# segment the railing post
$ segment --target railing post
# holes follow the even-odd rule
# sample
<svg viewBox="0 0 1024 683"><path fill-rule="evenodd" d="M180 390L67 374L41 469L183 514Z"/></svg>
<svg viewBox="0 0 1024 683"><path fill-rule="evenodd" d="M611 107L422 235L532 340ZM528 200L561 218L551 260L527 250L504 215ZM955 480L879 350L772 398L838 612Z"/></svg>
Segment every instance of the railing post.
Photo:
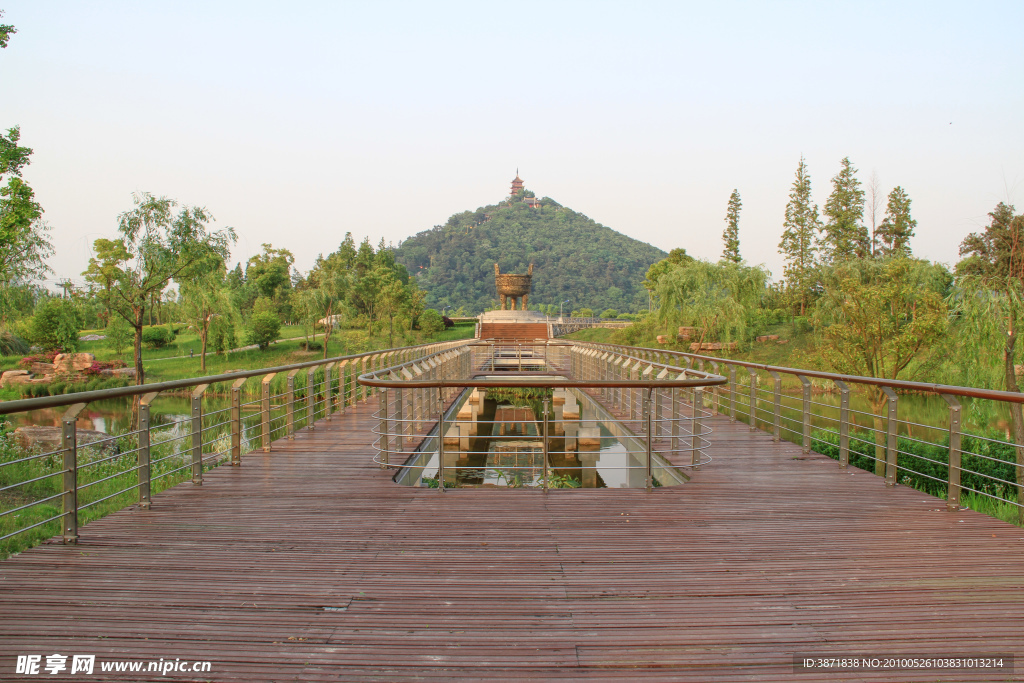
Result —
<svg viewBox="0 0 1024 683"><path fill-rule="evenodd" d="M774 407L773 414L773 441L778 442L781 437L781 390L782 380L779 374L774 371L768 371L773 380L774 389L773 390L773 403Z"/></svg>
<svg viewBox="0 0 1024 683"><path fill-rule="evenodd" d="M294 440L294 414L295 392L295 378L299 371L298 369L292 369L287 375L286 401L287 405L286 414L286 435L288 440Z"/></svg>
<svg viewBox="0 0 1024 683"><path fill-rule="evenodd" d="M833 382L840 390L840 410L839 433L840 443L839 462L840 468L847 468L849 461L849 429L850 425L849 412L850 389L845 382L838 380L833 380Z"/></svg>
<svg viewBox="0 0 1024 683"><path fill-rule="evenodd" d="M755 369L747 368L749 375L750 386L749 395L749 400L750 404L749 409L749 426L751 431L756 430L756 415L757 397L756 393L757 389L757 374Z"/></svg>
<svg viewBox="0 0 1024 683"><path fill-rule="evenodd" d="M665 432L664 425L665 389L659 387L654 394L655 398L654 414L655 416L655 425L654 427L659 437ZM662 368L661 372L654 378L660 381L666 381L669 377L669 373L667 368Z"/></svg>
<svg viewBox="0 0 1024 683"><path fill-rule="evenodd" d="M680 424L682 408L679 394L681 390L673 386L670 390L671 409L670 409L672 417L671 424L671 449L673 453L677 453L679 449ZM685 380L685 370L677 378L681 377Z"/></svg>
<svg viewBox="0 0 1024 683"><path fill-rule="evenodd" d="M346 413L348 386L348 371L349 361L344 360L339 362L338 371L339 395L339 411L342 415Z"/></svg>
<svg viewBox="0 0 1024 683"><path fill-rule="evenodd" d="M810 435L811 416L810 413L811 388L811 383L809 379L801 375L796 375L802 385L802 449L804 453L809 453L811 444Z"/></svg>
<svg viewBox="0 0 1024 683"><path fill-rule="evenodd" d="M249 378L242 378L237 380L232 384L231 391L231 435L232 453L231 462L232 466L241 466L241 438L242 434L241 423L241 388Z"/></svg>
<svg viewBox="0 0 1024 683"><path fill-rule="evenodd" d="M382 461L381 468L387 468L389 465L388 422L388 410L389 408L388 403L389 393L387 388L382 388L380 392L379 407L380 405L380 419L379 452Z"/></svg>
<svg viewBox="0 0 1024 683"><path fill-rule="evenodd" d="M438 488L440 493L444 493L445 489L445 454L444 450L445 428L444 410L439 411L438 426L438 453L439 457L438 482Z"/></svg>
<svg viewBox="0 0 1024 683"><path fill-rule="evenodd" d="M203 482L203 468L202 457L203 443L202 438L203 434L202 425L202 397L209 384L199 384L193 391L191 397L191 440L192 462L192 484L201 486Z"/></svg>
<svg viewBox="0 0 1024 683"><path fill-rule="evenodd" d="M897 465L897 426L898 396L890 387L882 387L882 391L887 395L887 431L885 476L886 480L886 486L894 487L896 483Z"/></svg>
<svg viewBox="0 0 1024 683"><path fill-rule="evenodd" d="M653 449L653 432L652 409L652 393L653 389L648 389L647 395L644 404L644 411L646 418L646 489L648 493L652 491L653 487L653 475L652 471Z"/></svg>
<svg viewBox="0 0 1024 683"><path fill-rule="evenodd" d="M720 391L717 386L711 388L711 408L712 416L717 416L720 411ZM711 361L712 370L713 374L718 375L719 373L719 366L717 362Z"/></svg>
<svg viewBox="0 0 1024 683"><path fill-rule="evenodd" d="M958 511L960 507L961 480L961 404L953 395L941 394L949 406L949 444L947 510L953 512Z"/></svg>
<svg viewBox="0 0 1024 683"><path fill-rule="evenodd" d="M62 524L63 530L63 543L68 544L76 544L78 539L77 465L77 434L76 423L79 415L86 406L86 403L78 403L70 406L62 418L63 427L62 432L63 496L62 500L63 514Z"/></svg>
<svg viewBox="0 0 1024 683"><path fill-rule="evenodd" d="M331 375L331 371L334 365L334 362L329 362L324 367L324 371L325 375L324 379L325 399L324 404L325 418L328 422L331 418L331 404L332 400Z"/></svg>
<svg viewBox="0 0 1024 683"><path fill-rule="evenodd" d="M262 433L262 448L264 452L271 452L271 429L270 425L271 411L270 384L276 373L271 373L263 377L261 384L262 386L262 407L261 411Z"/></svg>
<svg viewBox="0 0 1024 683"><path fill-rule="evenodd" d="M693 403L693 416L691 436L691 465L694 469L698 469L700 461L698 444L702 437L700 436L703 432L703 388L696 388L693 393L694 398Z"/></svg>
<svg viewBox="0 0 1024 683"><path fill-rule="evenodd" d="M151 483L152 479L151 464L150 405L160 392L153 392L144 395L140 400L139 413L139 441L138 464L138 495L140 507L144 509L151 509Z"/></svg>
<svg viewBox="0 0 1024 683"><path fill-rule="evenodd" d="M549 466L548 462L549 446L549 399L545 398L542 403L543 417L543 451L542 455L543 477L543 488L546 492L549 487Z"/></svg>
<svg viewBox="0 0 1024 683"><path fill-rule="evenodd" d="M730 422L736 422L737 420L736 403L736 391L737 387L736 382L736 369L734 365L730 364L729 367L729 382L730 404Z"/></svg>
<svg viewBox="0 0 1024 683"><path fill-rule="evenodd" d="M307 376L307 398L306 402L307 422L306 428L309 430L314 430L315 416L315 367L308 369Z"/></svg>

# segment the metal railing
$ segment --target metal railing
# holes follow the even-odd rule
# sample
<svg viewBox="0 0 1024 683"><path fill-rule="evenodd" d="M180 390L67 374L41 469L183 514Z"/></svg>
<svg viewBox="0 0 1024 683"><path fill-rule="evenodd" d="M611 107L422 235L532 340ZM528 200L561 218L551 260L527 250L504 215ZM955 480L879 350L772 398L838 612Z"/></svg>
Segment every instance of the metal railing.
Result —
<svg viewBox="0 0 1024 683"><path fill-rule="evenodd" d="M219 375L47 397L0 402L0 412L5 415L47 408L67 408L61 419L61 447L44 453L19 452L9 443L0 466L0 494L15 503L0 511L0 542L59 520L64 543L76 543L81 516L90 517L101 504L113 509L136 503L143 509L149 508L154 491L190 477L194 485L202 485L204 472L221 464L241 465L241 454L259 448L268 453L275 438L293 438L297 429L313 429L315 421L327 419L373 394L376 389L356 383L358 375L400 362L405 363L468 343L463 340L400 348ZM132 396L138 400L138 426L125 433L86 442L78 438L76 422L91 401ZM164 424L153 424L152 405L160 394L189 391L190 415ZM207 391L214 383L229 383L230 406L206 411ZM259 392L244 392L247 382L259 378Z"/></svg>
<svg viewBox="0 0 1024 683"><path fill-rule="evenodd" d="M429 357L361 375L359 383L380 388L375 462L384 467L422 472L430 461L437 461L436 487L442 490L458 479L458 470L469 471L485 478L507 476L507 472L529 471L532 485L549 489L551 458L584 460L581 454L587 451L592 469L603 440L616 440L625 449L619 452L638 461L640 465L612 466L608 469L644 470L647 490L655 485L681 483L688 478L676 467L697 467L710 461L707 455L710 413L704 406L704 388L725 384L728 379L704 371L640 359L625 352L598 352L577 343L557 341L509 344L484 341L436 353ZM490 452L471 448L470 442L505 421L480 419L485 392L504 388L541 390L538 409L522 419L533 427L506 434L490 434L485 437L499 449L506 443L540 463L494 467L456 463ZM592 416L586 418L580 407L585 404ZM552 448L552 442L560 442L561 448ZM398 480L410 478L402 472Z"/></svg>
<svg viewBox="0 0 1024 683"><path fill-rule="evenodd" d="M1024 444L1016 443L1008 433L1006 440L964 430L965 410L968 406L979 416L1002 415L1011 404L1024 404L1024 394L1003 391L898 380L890 380L774 366L667 350L594 343L583 344L597 350L626 350L646 360L672 361L691 367L709 367L728 376L727 384L712 391L713 410L771 433L775 441L786 439L799 444L806 453L814 447L837 459L840 467L847 468L852 458L861 466L884 478L887 486L906 484L945 498L948 511L959 510L965 492L1015 507L1024 522ZM900 398L908 393L941 396L947 409L943 420L918 422L900 417ZM880 399L881 410L858 410L851 407L851 391L859 386ZM814 397L838 393L837 405L828 404ZM987 401L994 402L995 408L978 404Z"/></svg>

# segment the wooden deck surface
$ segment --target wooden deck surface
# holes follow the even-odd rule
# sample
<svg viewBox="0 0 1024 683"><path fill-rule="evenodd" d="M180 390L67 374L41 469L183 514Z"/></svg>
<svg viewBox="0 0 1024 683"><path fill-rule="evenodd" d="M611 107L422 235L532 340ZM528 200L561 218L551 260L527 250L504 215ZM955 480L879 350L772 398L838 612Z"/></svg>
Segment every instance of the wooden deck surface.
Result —
<svg viewBox="0 0 1024 683"><path fill-rule="evenodd" d="M152 510L127 509L82 527L80 546L42 545L0 563L0 680L68 679L62 675L15 676L16 654L95 654L99 660L210 660L210 674L93 673L73 680L353 681L558 679L563 680L766 681L1022 680L1022 674L999 671L794 673L793 655L876 657L1014 654L1024 660L1024 530L972 512L946 513L943 502L906 488L886 489L881 479L783 443L724 418L714 418L713 460L682 487L645 490L436 490L399 487L370 461L370 402L262 453L246 455L242 468L222 467L208 474L201 488L186 483L154 497Z"/></svg>

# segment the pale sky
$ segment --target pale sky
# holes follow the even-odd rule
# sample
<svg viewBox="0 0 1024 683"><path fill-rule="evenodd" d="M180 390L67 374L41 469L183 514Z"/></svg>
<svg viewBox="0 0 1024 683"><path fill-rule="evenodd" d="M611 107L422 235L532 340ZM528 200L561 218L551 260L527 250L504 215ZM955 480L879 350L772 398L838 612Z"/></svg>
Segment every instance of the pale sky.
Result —
<svg viewBox="0 0 1024 683"><path fill-rule="evenodd" d="M23 144L36 150L26 174L53 228L56 276L80 281L96 237L114 237L118 212L130 209L132 191L147 191L205 207L240 236L231 261L246 261L265 242L292 250L302 271L336 248L346 232L396 243L459 212L502 200L517 169L528 187L636 239L718 260L728 196L735 187L742 194L741 254L781 278L783 259L778 253L785 204L800 154L807 158L817 203L823 204L842 157L849 155L865 184L875 171L885 194L896 184L907 189L919 224L912 246L917 255L953 265L962 238L985 225L987 211L1005 199L1024 207L1024 1L1004 2L407 2L78 2L51 0L0 0L4 20L19 30L0 56L0 128L21 125Z"/></svg>

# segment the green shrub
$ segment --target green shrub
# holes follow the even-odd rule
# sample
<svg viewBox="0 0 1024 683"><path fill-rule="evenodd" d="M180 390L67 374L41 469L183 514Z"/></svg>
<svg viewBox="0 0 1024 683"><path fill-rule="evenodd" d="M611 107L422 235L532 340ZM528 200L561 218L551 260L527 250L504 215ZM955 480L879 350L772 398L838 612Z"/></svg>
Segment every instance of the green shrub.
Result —
<svg viewBox="0 0 1024 683"><path fill-rule="evenodd" d="M142 342L149 347L153 349L157 349L164 348L174 340L174 336L173 332L165 327L150 327L143 329Z"/></svg>
<svg viewBox="0 0 1024 683"><path fill-rule="evenodd" d="M440 313L433 309L427 309L420 314L419 319L419 327L426 335L433 335L445 329L444 321Z"/></svg>
<svg viewBox="0 0 1024 683"><path fill-rule="evenodd" d="M234 323L231 319L225 316L216 316L212 321L210 326L208 340L209 345L216 354L221 355L237 346L236 331Z"/></svg>
<svg viewBox="0 0 1024 683"><path fill-rule="evenodd" d="M251 319L249 328L247 331L247 343L257 345L261 351L265 350L269 347L270 343L278 339L281 325L280 321L274 313L265 312L254 314Z"/></svg>
<svg viewBox="0 0 1024 683"><path fill-rule="evenodd" d="M116 316L112 318L104 332L106 339L106 346L110 349L117 355L121 355L125 350L131 346L134 338L134 331L130 325L120 316Z"/></svg>
<svg viewBox="0 0 1024 683"><path fill-rule="evenodd" d="M78 346L78 331L80 327L79 314L73 302L67 299L51 298L41 303L37 308L29 326L31 341L47 350L59 350L65 352L74 352Z"/></svg>
<svg viewBox="0 0 1024 683"><path fill-rule="evenodd" d="M9 356L23 355L29 353L30 350L29 345L25 340L9 331L2 331L0 334L0 355Z"/></svg>
<svg viewBox="0 0 1024 683"><path fill-rule="evenodd" d="M605 319L617 319L619 316L619 310L609 308L602 312L599 317Z"/></svg>

